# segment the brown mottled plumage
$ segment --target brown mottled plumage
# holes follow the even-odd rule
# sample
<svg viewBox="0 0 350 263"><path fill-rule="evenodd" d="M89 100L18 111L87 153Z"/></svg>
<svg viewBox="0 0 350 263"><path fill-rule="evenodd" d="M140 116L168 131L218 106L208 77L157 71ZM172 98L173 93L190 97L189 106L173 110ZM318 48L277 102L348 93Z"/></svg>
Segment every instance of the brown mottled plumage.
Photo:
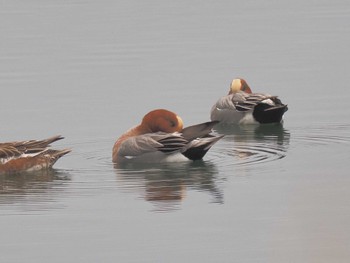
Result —
<svg viewBox="0 0 350 263"><path fill-rule="evenodd" d="M28 171L32 171L51 168L56 161L61 157L71 151L70 149L56 150L49 148L51 143L63 139L63 137L58 135L44 140L37 140L19 141L3 143L0 143L0 174L9 173L16 173Z"/></svg>

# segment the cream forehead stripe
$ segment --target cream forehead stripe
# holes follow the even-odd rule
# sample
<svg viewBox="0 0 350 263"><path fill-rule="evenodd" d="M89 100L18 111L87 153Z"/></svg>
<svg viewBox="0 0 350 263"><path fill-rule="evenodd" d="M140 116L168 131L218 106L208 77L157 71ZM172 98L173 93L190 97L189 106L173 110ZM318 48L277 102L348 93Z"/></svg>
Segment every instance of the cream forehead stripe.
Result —
<svg viewBox="0 0 350 263"><path fill-rule="evenodd" d="M241 80L239 79L234 79L231 83L231 88L230 86L231 91L236 91L240 90L241 86Z"/></svg>
<svg viewBox="0 0 350 263"><path fill-rule="evenodd" d="M180 127L182 128L183 126L183 122L181 118L182 117L176 116L177 119Z"/></svg>

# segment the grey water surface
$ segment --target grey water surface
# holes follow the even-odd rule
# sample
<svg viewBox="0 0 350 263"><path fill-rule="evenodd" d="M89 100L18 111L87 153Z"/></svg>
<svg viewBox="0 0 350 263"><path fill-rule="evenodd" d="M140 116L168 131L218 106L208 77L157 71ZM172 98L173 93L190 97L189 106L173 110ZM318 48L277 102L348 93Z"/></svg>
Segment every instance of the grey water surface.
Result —
<svg viewBox="0 0 350 263"><path fill-rule="evenodd" d="M350 112L349 108L350 28L350 2L337 0L305 1L133 1L84 1L37 1L3 0L0 4L0 102L1 118L0 141L41 139L61 133L66 139L54 144L56 148L72 148L72 152L58 161L53 172L0 176L0 262L350 262ZM111 161L111 149L118 136L139 122L145 113L156 108L166 108L179 114L187 125L208 121L210 108L217 99L228 92L229 83L236 77L244 77L253 90L278 95L289 108L282 125L237 127L231 126L217 126L213 132L226 135L208 153L201 162L151 165L129 164L115 167Z"/></svg>

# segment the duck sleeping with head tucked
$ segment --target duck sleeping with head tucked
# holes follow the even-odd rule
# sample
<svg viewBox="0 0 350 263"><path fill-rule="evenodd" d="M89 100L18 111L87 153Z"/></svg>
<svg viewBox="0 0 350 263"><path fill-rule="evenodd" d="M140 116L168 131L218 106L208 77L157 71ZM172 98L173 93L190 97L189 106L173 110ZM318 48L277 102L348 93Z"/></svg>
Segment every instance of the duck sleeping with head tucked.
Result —
<svg viewBox="0 0 350 263"><path fill-rule="evenodd" d="M202 159L203 157L211 147L215 143L224 136L215 136L210 134L213 127L218 121L207 122L183 128L183 121L178 115L170 111L163 109L157 109L146 114L143 118L140 124L124 133L115 143L113 149L112 158L113 162L133 161L158 163L161 162L171 162Z"/></svg>
<svg viewBox="0 0 350 263"><path fill-rule="evenodd" d="M253 93L244 79L234 79L231 83L228 95L221 97L213 106L211 110L211 120L219 121L223 123L238 124L254 124L277 123L281 122L283 115L288 109L287 105L283 104L278 97L263 93Z"/></svg>
<svg viewBox="0 0 350 263"><path fill-rule="evenodd" d="M50 144L64 138L59 135L42 140L38 140L16 141L12 142L0 143L0 174L11 174L25 172L31 172L41 170L50 169L54 165L57 160L72 150L68 149L56 150L50 148Z"/></svg>

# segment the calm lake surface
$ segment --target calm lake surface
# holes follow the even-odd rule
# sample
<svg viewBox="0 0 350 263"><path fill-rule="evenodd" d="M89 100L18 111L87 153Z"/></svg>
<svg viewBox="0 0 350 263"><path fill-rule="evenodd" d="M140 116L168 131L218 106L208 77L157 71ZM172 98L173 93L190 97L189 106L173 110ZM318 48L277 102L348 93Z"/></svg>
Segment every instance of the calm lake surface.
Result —
<svg viewBox="0 0 350 263"><path fill-rule="evenodd" d="M0 141L41 139L61 133L66 139L55 144L56 148L71 147L73 152L59 160L52 172L0 177L0 262L349 262L350 258L350 93L349 88L350 48L350 2L337 1L216 1L36 1L3 0L0 9L0 100L1 116ZM252 127L216 127L214 132L227 135L209 151L202 162L160 165L129 165L114 167L111 161L111 149L117 137L129 128L139 123L144 114L153 109L166 108L179 114L187 125L208 121L210 108L217 99L228 92L229 84L234 77L244 77L253 90L278 95L289 107L283 125Z"/></svg>

